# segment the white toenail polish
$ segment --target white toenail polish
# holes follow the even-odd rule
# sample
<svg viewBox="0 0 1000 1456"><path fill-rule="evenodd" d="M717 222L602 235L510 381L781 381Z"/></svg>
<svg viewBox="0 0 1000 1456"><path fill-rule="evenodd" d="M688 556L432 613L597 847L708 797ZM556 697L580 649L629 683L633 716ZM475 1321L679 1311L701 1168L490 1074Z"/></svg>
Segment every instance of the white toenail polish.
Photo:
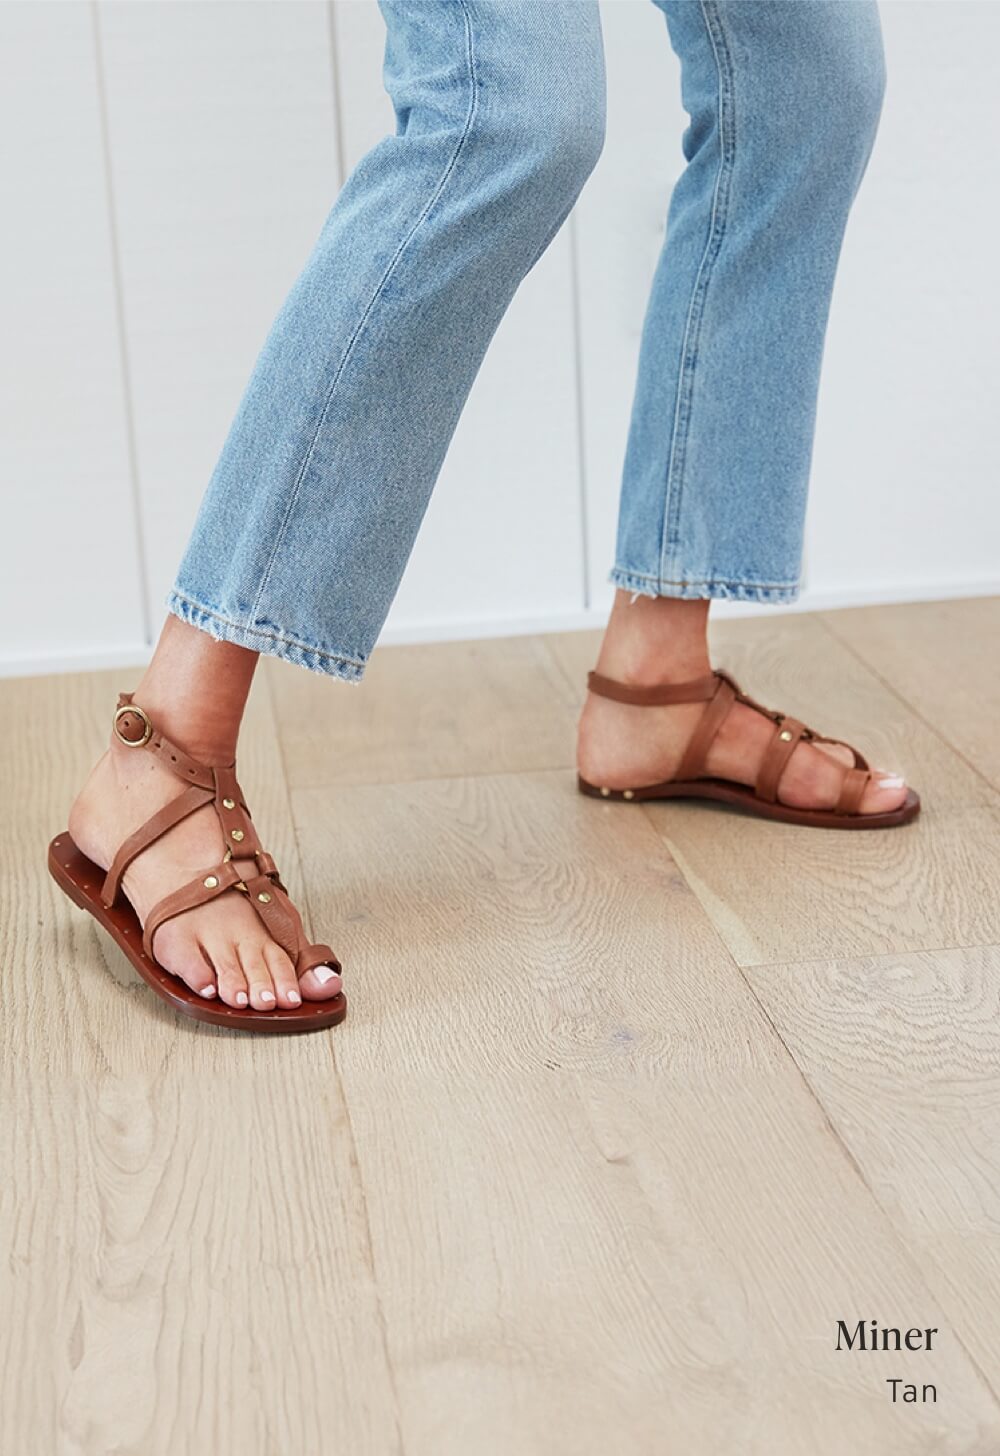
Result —
<svg viewBox="0 0 1000 1456"><path fill-rule="evenodd" d="M268 990L262 990L260 993L260 1000L266 1003L270 1003L274 1001L275 997L273 992Z"/></svg>
<svg viewBox="0 0 1000 1456"><path fill-rule="evenodd" d="M889 776L881 778L879 782L879 787L885 789L894 789L903 786L905 780L900 776Z"/></svg>
<svg viewBox="0 0 1000 1456"><path fill-rule="evenodd" d="M288 999L292 1004L297 1005L301 1003L301 996L297 991L291 990L288 993Z"/></svg>
<svg viewBox="0 0 1000 1456"><path fill-rule="evenodd" d="M202 997L210 999L216 995L216 988L212 984L201 989L200 993Z"/></svg>
<svg viewBox="0 0 1000 1456"><path fill-rule="evenodd" d="M249 1000L246 992L241 991L237 993L236 998L237 1004L241 1006L245 1006Z"/></svg>
<svg viewBox="0 0 1000 1456"><path fill-rule="evenodd" d="M334 978L336 973L327 966L322 965L314 968L314 974L319 982L324 985Z"/></svg>

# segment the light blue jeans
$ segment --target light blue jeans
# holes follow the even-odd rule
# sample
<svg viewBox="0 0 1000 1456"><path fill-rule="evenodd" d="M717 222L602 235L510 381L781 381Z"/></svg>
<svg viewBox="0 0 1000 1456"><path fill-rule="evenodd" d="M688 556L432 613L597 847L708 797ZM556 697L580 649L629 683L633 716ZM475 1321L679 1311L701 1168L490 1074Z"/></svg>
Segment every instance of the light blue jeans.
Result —
<svg viewBox="0 0 1000 1456"><path fill-rule="evenodd" d="M398 124L353 170L266 341L207 492L168 607L182 619L219 637L345 679L360 679L393 599L445 453L486 349L518 285L563 223L602 149L605 105L603 51L596 0L380 0L388 31L384 76ZM848 213L869 158L883 101L884 65L877 5L870 0L658 0L681 63L685 167L670 201L666 238L649 299L624 466L614 583L650 595L782 602L796 596L821 357L834 276Z"/></svg>

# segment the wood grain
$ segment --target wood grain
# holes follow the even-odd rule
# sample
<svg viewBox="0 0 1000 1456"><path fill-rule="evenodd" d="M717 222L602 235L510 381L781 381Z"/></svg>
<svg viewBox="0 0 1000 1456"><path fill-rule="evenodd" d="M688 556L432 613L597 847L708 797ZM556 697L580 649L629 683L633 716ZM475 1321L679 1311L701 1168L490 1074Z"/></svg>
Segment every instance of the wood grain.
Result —
<svg viewBox="0 0 1000 1456"><path fill-rule="evenodd" d="M570 774L555 772L296 792L293 800L315 911L343 948L354 1014L336 1043L370 1214L375 1265L408 1453L596 1453L623 1448L643 1453L984 1451L1000 1437L997 1414L947 1319L871 1197L645 818L578 798ZM940 1355L892 1357L891 1367L924 1382L936 1371L949 1406L914 1417L887 1402L885 1361L846 1358L833 1349L836 1320L892 1308L948 1330Z"/></svg>
<svg viewBox="0 0 1000 1456"><path fill-rule="evenodd" d="M516 637L496 640L381 648L374 654L363 685L339 684L273 660L265 663L286 753L289 782L293 787L370 782L400 782L431 777L569 766L575 761L575 699L544 646L534 637Z"/></svg>
<svg viewBox="0 0 1000 1456"><path fill-rule="evenodd" d="M998 810L992 787L933 730L932 704L905 698L814 620L721 623L715 645L753 690L825 726L828 713L919 764L929 808L916 830L872 836L809 835L703 808L634 809L579 797L572 773L572 724L593 639L534 639L381 652L364 688L340 687L268 664L249 705L240 772L262 832L314 926L343 955L352 1012L334 1034L263 1040L175 1021L46 878L44 848L105 737L116 690L134 685L133 672L0 683L0 752L10 828L1 839L3 1014L0 1023L0 1240L0 1450L254 1456L289 1451L418 1456L733 1456L991 1456L1000 1446L1000 1385L993 1373L1000 1285L998 1127L1000 965L994 893ZM933 1353L837 1353L836 1321L870 1320L940 1330ZM892 1405L887 1378L937 1386L936 1405Z"/></svg>
<svg viewBox="0 0 1000 1456"><path fill-rule="evenodd" d="M886 1213L914 1253L927 1280L963 1332L963 1340L999 1393L995 1358L1000 1331L1000 946L973 949L752 968L750 981Z"/></svg>
<svg viewBox="0 0 1000 1456"><path fill-rule="evenodd" d="M1000 666L1000 597L838 611L823 614L822 621L837 638L849 645L868 666L918 709L925 719L996 788L1000 788Z"/></svg>

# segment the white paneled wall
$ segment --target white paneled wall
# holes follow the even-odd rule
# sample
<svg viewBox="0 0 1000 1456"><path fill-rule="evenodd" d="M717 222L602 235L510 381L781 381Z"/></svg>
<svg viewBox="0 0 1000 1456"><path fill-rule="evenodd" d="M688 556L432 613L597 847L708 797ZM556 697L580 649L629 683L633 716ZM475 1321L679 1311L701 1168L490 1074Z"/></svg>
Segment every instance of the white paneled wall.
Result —
<svg viewBox="0 0 1000 1456"><path fill-rule="evenodd" d="M203 491L238 403L251 364L339 186L329 12L310 0L255 0L251 3L182 0L154 3L109 0L96 6L108 121L111 186L114 200L148 592L154 620L158 618Z"/></svg>
<svg viewBox="0 0 1000 1456"><path fill-rule="evenodd" d="M137 659L148 647L179 554L257 350L349 167L393 122L381 85L382 21L374 0L57 0L0 2L0 198L0 470L5 502L0 567L0 669L22 671ZM994 57L1000 48L1000 7L957 0L882 4L891 82L879 142L850 228L830 324L814 468L805 605L996 590L1000 448L992 423L1000 376L995 338L1000 311L1000 278L994 260L1000 191L993 147L1000 116ZM610 90L608 147L571 221L524 284L495 339L456 436L389 624L393 638L441 636L584 622L605 609L618 483L646 291L662 239L669 190L681 164L678 72L661 13L647 0L609 0L603 7Z"/></svg>
<svg viewBox="0 0 1000 1456"><path fill-rule="evenodd" d="M0 628L3 658L14 662L89 655L143 644L145 632L120 322L92 14L87 6L0 5L0 196L4 222L0 234L0 472L4 513L0 530Z"/></svg>

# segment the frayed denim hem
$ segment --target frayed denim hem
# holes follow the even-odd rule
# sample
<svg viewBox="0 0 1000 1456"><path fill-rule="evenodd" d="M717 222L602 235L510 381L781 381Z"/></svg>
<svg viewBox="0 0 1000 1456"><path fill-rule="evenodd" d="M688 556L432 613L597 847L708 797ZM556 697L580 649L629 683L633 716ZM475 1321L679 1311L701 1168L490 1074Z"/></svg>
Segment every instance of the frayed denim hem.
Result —
<svg viewBox="0 0 1000 1456"><path fill-rule="evenodd" d="M677 598L690 600L717 599L776 604L793 602L799 597L800 583L764 584L716 579L677 581L663 581L615 567L609 574L608 580L620 589L644 596Z"/></svg>
<svg viewBox="0 0 1000 1456"><path fill-rule="evenodd" d="M337 654L288 638L262 628L246 627L231 621L212 609L194 601L175 589L169 595L165 604L168 611L186 623L206 632L216 640L228 642L264 654L276 657L309 670L338 680L355 683L361 681L366 665L363 661Z"/></svg>

